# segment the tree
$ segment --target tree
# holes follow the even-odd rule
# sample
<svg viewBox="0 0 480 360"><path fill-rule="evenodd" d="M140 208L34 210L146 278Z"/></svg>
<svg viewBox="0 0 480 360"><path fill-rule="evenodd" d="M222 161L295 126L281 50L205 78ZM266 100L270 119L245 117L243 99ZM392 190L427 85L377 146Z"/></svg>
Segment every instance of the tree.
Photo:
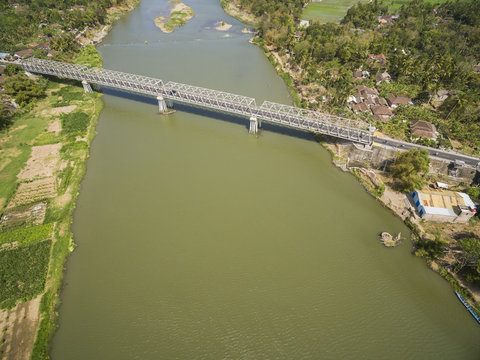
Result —
<svg viewBox="0 0 480 360"><path fill-rule="evenodd" d="M403 191L410 192L422 188L425 183L425 178L429 170L429 154L427 150L423 149L412 149L407 152L403 152L397 156L396 160L390 167L391 174L399 186L399 189Z"/></svg>
<svg viewBox="0 0 480 360"><path fill-rule="evenodd" d="M476 276L471 277L472 280L476 280L480 278L480 239L471 237L473 238L465 238L460 240L459 244L463 251L462 257L462 268L466 265L472 268L476 272Z"/></svg>
<svg viewBox="0 0 480 360"><path fill-rule="evenodd" d="M11 110L10 110L1 104L0 105L0 129L2 129L9 125L11 122L12 115L13 115Z"/></svg>
<svg viewBox="0 0 480 360"><path fill-rule="evenodd" d="M5 92L8 94L13 96L15 100L19 105L24 106L31 102L32 100L37 99L43 96L45 88L37 82L24 76L16 76L9 79L5 84Z"/></svg>
<svg viewBox="0 0 480 360"><path fill-rule="evenodd" d="M7 64L5 68L4 72L6 76L13 76L23 71L22 67L18 65L12 64Z"/></svg>

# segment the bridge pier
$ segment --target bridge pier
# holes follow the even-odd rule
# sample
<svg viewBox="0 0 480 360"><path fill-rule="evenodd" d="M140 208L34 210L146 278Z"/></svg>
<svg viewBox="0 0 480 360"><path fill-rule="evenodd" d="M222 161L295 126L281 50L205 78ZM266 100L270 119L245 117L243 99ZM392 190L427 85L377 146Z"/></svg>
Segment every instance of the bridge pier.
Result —
<svg viewBox="0 0 480 360"><path fill-rule="evenodd" d="M86 80L83 80L82 83L84 90L87 93L93 93L92 87L90 85Z"/></svg>
<svg viewBox="0 0 480 360"><path fill-rule="evenodd" d="M250 119L249 132L250 134L254 134L258 133L259 125L259 123L256 116L251 116Z"/></svg>
<svg viewBox="0 0 480 360"><path fill-rule="evenodd" d="M168 110L166 102L162 96L158 96L157 98L158 102L158 106L159 110L160 113L164 113L168 111Z"/></svg>

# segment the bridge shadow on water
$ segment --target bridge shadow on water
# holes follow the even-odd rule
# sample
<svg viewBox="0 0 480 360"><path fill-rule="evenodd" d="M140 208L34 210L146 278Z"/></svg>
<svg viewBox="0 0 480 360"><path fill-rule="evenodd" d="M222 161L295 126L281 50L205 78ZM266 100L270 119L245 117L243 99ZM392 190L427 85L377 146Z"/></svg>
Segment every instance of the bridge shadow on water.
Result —
<svg viewBox="0 0 480 360"><path fill-rule="evenodd" d="M244 126L247 132L249 128L249 119L241 116L220 111L210 110L192 105L175 102L174 105L174 110L191 113L197 115L224 121ZM262 122L262 127L260 132L265 131L273 132L279 134L316 142L315 138L312 133L270 123ZM106 95L109 95L147 104L157 106L158 104L156 99L145 95L137 94L110 88L102 87L101 92Z"/></svg>

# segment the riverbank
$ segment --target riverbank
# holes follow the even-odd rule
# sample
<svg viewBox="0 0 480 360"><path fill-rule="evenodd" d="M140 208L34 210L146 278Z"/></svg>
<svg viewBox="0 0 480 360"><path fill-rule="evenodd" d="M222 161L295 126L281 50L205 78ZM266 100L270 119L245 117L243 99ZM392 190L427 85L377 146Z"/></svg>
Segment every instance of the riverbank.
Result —
<svg viewBox="0 0 480 360"><path fill-rule="evenodd" d="M2 359L47 359L49 355L49 342L56 328L56 309L59 304L59 295L66 257L74 248L73 235L70 230L75 203L84 173L91 143L95 135L95 127L103 104L100 93L86 94L77 82L48 79L46 95L27 109L21 109L15 116L13 125L0 135L0 144L2 151L0 158L0 167L2 182L0 201L1 220L0 245L2 260L2 272L10 277L1 297L0 328L2 335L0 354ZM78 63L101 66L101 58L94 47L85 45L98 43L110 28L112 23L137 5L140 0L133 0L122 6L109 8L107 25L87 29L75 40L84 47L74 61ZM14 286L19 281L23 283L23 287Z"/></svg>
<svg viewBox="0 0 480 360"><path fill-rule="evenodd" d="M356 166L350 167L348 155L342 143L331 139L326 140L319 136L318 141L332 154L332 163L344 171L349 172L359 180L367 191L379 201L382 205L390 210L403 221L412 231L413 252L418 256L423 257L430 268L438 273L448 281L456 291L460 292L476 309L480 311L480 289L461 280L452 270L454 266L452 259L448 259L448 253L441 260L434 258L419 249L420 244L430 241L435 241L436 236L446 242L447 252L456 251L456 239L452 235L451 224L424 223L416 214L415 209L406 194L396 191L393 187L394 182L388 172L382 171L366 166ZM290 67L290 55L266 45L261 37L255 37L250 42L260 47L276 70L279 75L283 78L289 90L295 105L299 107L303 104L315 101L317 93L322 90L314 87L302 85L301 74L305 71L298 67ZM239 7L234 5L234 1L221 1L222 6L229 15L241 21L245 18L251 17L253 15L241 11ZM461 231L470 233L480 237L480 226L476 223L464 224L455 224L457 232Z"/></svg>

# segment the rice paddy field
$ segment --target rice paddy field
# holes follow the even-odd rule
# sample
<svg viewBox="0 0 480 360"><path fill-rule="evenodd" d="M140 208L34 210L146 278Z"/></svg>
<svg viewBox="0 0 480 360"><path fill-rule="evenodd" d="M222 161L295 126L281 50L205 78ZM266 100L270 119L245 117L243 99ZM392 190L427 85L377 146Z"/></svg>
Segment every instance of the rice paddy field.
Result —
<svg viewBox="0 0 480 360"><path fill-rule="evenodd" d="M322 1L310 2L303 11L302 19L313 21L315 20L323 23L340 22L341 20L346 14L349 8L358 2L368 2L368 0L320 0ZM394 9L399 9L402 5L410 2L412 0L388 0L385 2L391 3ZM423 0L432 3L441 3L447 0Z"/></svg>

